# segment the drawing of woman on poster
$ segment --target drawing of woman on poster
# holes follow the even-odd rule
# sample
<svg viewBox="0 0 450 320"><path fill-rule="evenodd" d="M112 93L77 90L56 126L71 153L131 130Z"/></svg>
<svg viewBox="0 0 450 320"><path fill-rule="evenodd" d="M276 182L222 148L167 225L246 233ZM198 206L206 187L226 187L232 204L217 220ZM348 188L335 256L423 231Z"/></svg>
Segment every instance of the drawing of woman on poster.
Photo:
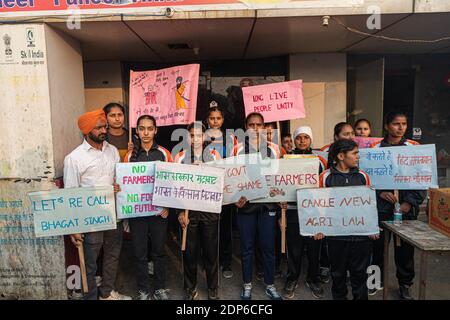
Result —
<svg viewBox="0 0 450 320"><path fill-rule="evenodd" d="M156 93L154 90L154 89L153 85L149 85L147 90L144 94L145 98L145 105L154 104L156 104Z"/></svg>
<svg viewBox="0 0 450 320"><path fill-rule="evenodd" d="M183 78L180 76L176 78L176 86L175 90L176 100L176 110L185 109L189 109L186 105L186 101L190 101L189 99L183 96L186 87L185 83L189 82L187 81L183 82Z"/></svg>

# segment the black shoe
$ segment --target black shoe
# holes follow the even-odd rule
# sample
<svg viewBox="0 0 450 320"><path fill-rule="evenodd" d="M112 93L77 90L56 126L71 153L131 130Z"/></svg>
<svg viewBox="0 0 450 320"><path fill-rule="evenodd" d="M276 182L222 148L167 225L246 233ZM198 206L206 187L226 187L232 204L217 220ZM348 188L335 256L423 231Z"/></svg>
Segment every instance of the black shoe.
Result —
<svg viewBox="0 0 450 320"><path fill-rule="evenodd" d="M288 281L285 286L283 290L283 297L286 299L292 299L294 296L295 289L297 288L298 284L296 281Z"/></svg>
<svg viewBox="0 0 450 320"><path fill-rule="evenodd" d="M322 287L317 283L316 283L308 281L305 282L308 288L310 288L312 294L314 298L318 299L322 299L324 296L324 291Z"/></svg>
<svg viewBox="0 0 450 320"><path fill-rule="evenodd" d="M184 300L196 300L198 296L198 293L196 289L186 289L185 292Z"/></svg>
<svg viewBox="0 0 450 320"><path fill-rule="evenodd" d="M220 298L218 294L218 289L208 289L208 300L220 300Z"/></svg>
<svg viewBox="0 0 450 320"><path fill-rule="evenodd" d="M234 276L232 269L231 271L231 267L225 266L223 267L222 268L222 274L224 278L229 279L233 277L233 274Z"/></svg>
<svg viewBox="0 0 450 320"><path fill-rule="evenodd" d="M403 286L399 286L399 295L401 300L413 300L415 299L411 296L409 291L410 287L405 285L401 285Z"/></svg>

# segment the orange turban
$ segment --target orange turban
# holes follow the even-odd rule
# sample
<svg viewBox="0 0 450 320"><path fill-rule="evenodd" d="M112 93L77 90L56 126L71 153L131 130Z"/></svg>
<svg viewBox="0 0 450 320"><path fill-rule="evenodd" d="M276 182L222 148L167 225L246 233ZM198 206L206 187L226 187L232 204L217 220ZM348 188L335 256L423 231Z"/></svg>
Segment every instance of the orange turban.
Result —
<svg viewBox="0 0 450 320"><path fill-rule="evenodd" d="M91 112L88 112L80 116L78 120L78 125L83 134L86 135L94 129L97 124L97 120L104 119L106 122L106 116L103 110L104 109L98 109Z"/></svg>

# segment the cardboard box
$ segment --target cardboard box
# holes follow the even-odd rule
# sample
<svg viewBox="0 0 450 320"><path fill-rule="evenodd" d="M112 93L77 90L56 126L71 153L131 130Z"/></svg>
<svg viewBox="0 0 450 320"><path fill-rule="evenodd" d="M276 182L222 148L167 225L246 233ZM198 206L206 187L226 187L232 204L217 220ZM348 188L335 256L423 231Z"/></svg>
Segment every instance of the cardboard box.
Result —
<svg viewBox="0 0 450 320"><path fill-rule="evenodd" d="M445 188L441 189L430 189L429 224L432 228L450 237L450 188Z"/></svg>

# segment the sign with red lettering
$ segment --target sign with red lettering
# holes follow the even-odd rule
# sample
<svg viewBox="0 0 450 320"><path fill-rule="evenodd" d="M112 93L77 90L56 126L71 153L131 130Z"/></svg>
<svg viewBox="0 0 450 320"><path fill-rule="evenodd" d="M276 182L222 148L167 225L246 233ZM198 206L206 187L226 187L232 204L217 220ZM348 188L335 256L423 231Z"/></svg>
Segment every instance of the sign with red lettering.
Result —
<svg viewBox="0 0 450 320"><path fill-rule="evenodd" d="M222 209L223 199L224 173L224 169L215 167L210 167L195 165L191 165L158 161L155 165L155 180L153 200L153 204L164 207L215 213L220 213Z"/></svg>
<svg viewBox="0 0 450 320"><path fill-rule="evenodd" d="M377 189L398 190L425 190L429 188L438 188L437 164L435 144L430 145L423 145L403 146L376 148L360 149L360 153L359 168L369 175L372 186Z"/></svg>
<svg viewBox="0 0 450 320"><path fill-rule="evenodd" d="M264 117L265 122L269 122L290 120L302 118L306 117L305 112L303 94L303 84L302 80L296 80L292 81L247 87L242 88L246 115L247 115L253 112L261 113Z"/></svg>
<svg viewBox="0 0 450 320"><path fill-rule="evenodd" d="M155 174L155 162L136 162L134 163L116 163L116 182L120 185L121 191L116 194L117 204L116 203L117 217L120 219L124 219L151 216L159 215L162 211L162 208L152 205Z"/></svg>
<svg viewBox="0 0 450 320"><path fill-rule="evenodd" d="M297 199L300 233L303 236L312 236L322 232L326 236L374 235L379 233L378 222L378 216L376 204L376 194L374 189L366 186L353 186L351 187L319 188L315 189L302 189L297 191Z"/></svg>
<svg viewBox="0 0 450 320"><path fill-rule="evenodd" d="M301 188L313 188L319 186L319 160L316 156L312 158L290 159L278 159L264 160L270 162L272 165L263 171L269 188L269 195L265 198L256 200L250 202L266 203L289 202L296 202L296 191Z"/></svg>
<svg viewBox="0 0 450 320"><path fill-rule="evenodd" d="M265 177L262 175L260 163L262 160L260 154L249 154L247 155L242 155L212 162L207 164L213 166L220 167L225 169L224 191L224 197L223 204L237 203L241 197L246 197L248 201L268 197L269 191Z"/></svg>

